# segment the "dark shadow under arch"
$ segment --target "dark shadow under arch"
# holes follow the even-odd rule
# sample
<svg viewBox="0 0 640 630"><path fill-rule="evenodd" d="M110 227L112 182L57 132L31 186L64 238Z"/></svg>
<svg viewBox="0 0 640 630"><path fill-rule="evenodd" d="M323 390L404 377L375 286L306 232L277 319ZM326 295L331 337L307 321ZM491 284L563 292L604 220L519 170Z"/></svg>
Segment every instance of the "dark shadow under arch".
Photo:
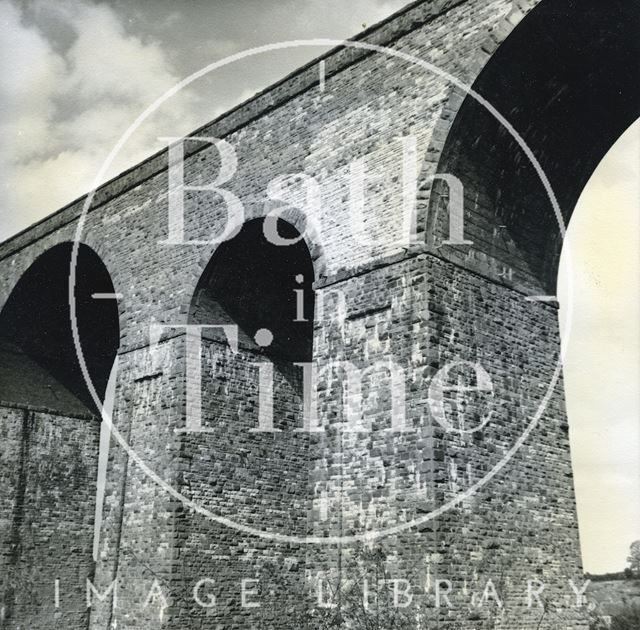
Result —
<svg viewBox="0 0 640 630"><path fill-rule="evenodd" d="M475 81L473 88L496 108L523 137L551 181L566 224L584 186L606 152L640 114L640 3L632 0L544 0L526 16L498 48ZM506 266L514 267L518 282L554 293L562 240L552 205L530 161L507 130L482 106L470 97L465 98L452 124L438 166L438 172L458 176L465 188L465 233L475 246ZM435 241L446 240L446 214L440 211L439 200L447 195L446 185L434 184L430 200L427 233L436 233Z"/></svg>
<svg viewBox="0 0 640 630"><path fill-rule="evenodd" d="M53 247L37 258L21 277L0 313L0 340L5 361L1 376L0 401L38 408L45 408L64 413L98 412L81 370L72 334L71 313L69 302L69 277L72 249L72 243L63 243ZM105 295L114 294L114 288L108 272L98 255L88 246L80 244L77 257L75 293L77 324L86 365L98 395L103 399L110 373L119 343L118 307L115 299L104 299Z"/></svg>
<svg viewBox="0 0 640 630"><path fill-rule="evenodd" d="M278 230L281 237L297 241L288 245L275 245L265 237L263 218L247 221L235 237L219 245L204 268L192 298L187 321L190 325L236 327L238 332L238 352L231 349L223 332L215 328L202 328L200 350L200 405L202 432L188 432L181 435L180 455L185 461L183 483L186 496L201 496L209 510L255 528L302 533L307 532L310 434L303 431L305 393L303 368L296 364L312 361L314 321L314 269L309 249L297 230L288 222L278 219ZM207 524L211 529L211 545L228 554L229 540L243 540L246 534L219 535L218 525ZM185 544L184 558L194 558L183 571L196 580L199 565L194 549ZM203 524L188 517L183 525L201 533ZM261 424L266 416L270 416L270 425ZM263 329L270 331L271 335L258 334Z"/></svg>
<svg viewBox="0 0 640 630"><path fill-rule="evenodd" d="M27 627L40 630L52 627L52 619L61 618L68 630L83 630L88 627L89 611L86 606L86 578L93 579L95 568L93 549L96 486L99 452L99 410L90 393L81 370L72 334L69 293L69 277L73 244L61 243L41 254L21 276L0 313L0 430L3 446L0 456L0 476L4 482L4 492L0 500L0 515L4 524L0 531L0 603L5 627ZM98 396L103 398L119 343L118 309L109 273L97 254L87 246L80 244L77 257L75 292L77 323L85 361ZM55 607L51 594L55 579L60 583L59 607Z"/></svg>
<svg viewBox="0 0 640 630"><path fill-rule="evenodd" d="M246 223L235 237L221 244L212 256L199 281L189 311L189 323L237 325L239 330L239 342L244 349L264 354L277 362L307 362L312 360L314 307L314 269L309 249L297 230L289 223L279 219L277 224L280 237L294 241L291 245L276 245L265 237L263 219L255 219ZM256 331L267 328L273 335L273 342L262 349L255 341ZM220 336L218 331L206 331L205 335Z"/></svg>

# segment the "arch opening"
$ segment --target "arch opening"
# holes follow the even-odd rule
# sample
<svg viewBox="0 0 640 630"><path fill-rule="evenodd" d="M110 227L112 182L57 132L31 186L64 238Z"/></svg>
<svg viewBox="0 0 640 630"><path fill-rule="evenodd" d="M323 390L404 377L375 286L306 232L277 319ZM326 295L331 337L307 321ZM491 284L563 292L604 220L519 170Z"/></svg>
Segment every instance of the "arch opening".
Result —
<svg viewBox="0 0 640 630"><path fill-rule="evenodd" d="M70 413L99 413L89 391L80 367L72 332L68 285L72 248L72 243L63 243L52 248L40 256L23 274L0 313L0 340L4 357L1 381L0 398L3 402ZM77 256L75 293L77 325L84 358L97 394L103 399L119 343L118 307L114 295L114 288L108 271L98 256L87 245L80 245Z"/></svg>
<svg viewBox="0 0 640 630"><path fill-rule="evenodd" d="M296 535L305 535L308 527L310 434L302 431L304 402L303 368L295 364L312 361L314 320L314 263L303 239L289 245L274 245L264 235L264 219L254 219L245 224L236 236L218 246L205 267L192 297L188 314L188 324L201 326L200 360L201 370L200 395L201 429L180 434L180 455L185 461L180 490L187 496L195 496L211 511L258 530L288 531ZM185 543L181 554L185 561L181 571L185 579L198 581L201 552ZM206 523L211 554L228 554L229 536L221 535L217 523ZM278 233L285 239L298 239L301 235L291 224L278 219ZM238 327L238 352L233 351L224 332L216 326ZM202 520L189 517L182 523L186 530L202 533ZM234 545L255 544L252 535L234 532Z"/></svg>
<svg viewBox="0 0 640 630"><path fill-rule="evenodd" d="M99 413L82 374L72 335L69 299L69 274L73 244L63 243L53 247L38 257L20 278L0 313L0 469L4 490L0 503L0 519L4 524L0 537L0 603L4 623L11 627L26 627L41 630L51 627L51 620L62 614L67 628L81 630L87 628L89 612L86 606L86 578L93 578L95 567L93 552L96 488L100 442ZM109 273L99 257L88 246L80 245L77 258L75 295L78 330L87 367L99 396L103 398L119 343L118 310ZM60 585L59 602L48 596L57 578Z"/></svg>
<svg viewBox="0 0 640 630"><path fill-rule="evenodd" d="M288 245L276 245L265 237L263 219L255 219L246 223L235 237L221 244L212 257L199 280L189 311L189 324L237 325L239 333L239 345L245 350L265 355L277 364L311 362L313 349L314 293L313 289L314 269L309 250L297 229L282 219L277 220L277 230L281 238L293 241ZM203 331L203 337L221 338L218 330Z"/></svg>
<svg viewBox="0 0 640 630"><path fill-rule="evenodd" d="M640 5L622 0L613 0L605 5L597 0L543 0L529 13L498 48L473 84L473 89L491 103L516 129L538 160L556 195L564 220L567 224L582 190L606 152L640 114L640 41L637 36L640 25ZM539 177L528 158L508 131L478 101L466 96L453 121L436 171L457 176L465 188L465 236L483 250L509 283L554 295L562 238L554 210ZM439 181L431 188L427 232L441 243L446 237L446 216L441 202L447 195L447 189Z"/></svg>
<svg viewBox="0 0 640 630"><path fill-rule="evenodd" d="M595 0L542 0L512 31L498 47L472 85L515 128L538 161L556 195L564 224L568 226L580 196L607 152L640 115L640 42L636 36L640 27L640 4L618 0L604 4ZM558 294L558 272L564 237L545 187L526 154L506 128L473 98L460 94L460 106L452 121L448 111L440 122L447 132L436 172L456 176L464 185L464 233L473 244L462 250L442 244L448 237L447 187L437 180L431 187L427 218L427 239L441 257L480 274L489 283L518 291L504 291L520 318L517 327L538 320L545 322L545 338L553 341L538 358L545 339L532 339L532 356L540 359L539 365L513 365L531 375L545 370L547 362L555 364L560 339L557 327L557 312L547 306ZM559 551L555 557L566 573L580 570L578 539L564 525L575 521L574 487L569 450L565 401L559 387L545 413L545 431L556 421L553 449L546 447L540 434L532 435L537 448L549 452L555 465L566 469L565 478L555 477L553 469L541 463L535 494L542 486L546 497L553 490L563 494L563 505L547 503L549 528L566 541L564 558ZM613 202L601 207L602 214L618 210ZM599 378L597 389L606 388L607 376ZM506 327L514 321L503 316ZM539 539L544 545L549 548L549 540ZM518 489L527 493L525 482ZM576 407L569 402L569 411Z"/></svg>
<svg viewBox="0 0 640 630"><path fill-rule="evenodd" d="M573 285L570 336L563 328L565 317L560 315L561 335L565 344L564 381L570 425L571 446L584 570L590 574L618 573L624 571L631 543L640 537L640 436L640 399L638 392L640 361L637 350L640 346L640 205L640 122L639 118L618 140L598 166L581 195L570 223L561 257L558 278L558 295L561 312L568 307L568 287ZM571 265L567 255L570 248Z"/></svg>

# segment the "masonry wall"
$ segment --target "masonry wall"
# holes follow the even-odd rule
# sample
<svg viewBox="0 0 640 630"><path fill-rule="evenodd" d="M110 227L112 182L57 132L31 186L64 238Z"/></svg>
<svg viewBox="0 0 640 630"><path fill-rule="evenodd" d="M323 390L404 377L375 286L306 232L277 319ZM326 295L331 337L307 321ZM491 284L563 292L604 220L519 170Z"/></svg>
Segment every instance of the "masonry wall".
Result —
<svg viewBox="0 0 640 630"><path fill-rule="evenodd" d="M328 493L330 518L315 523L316 533L348 536L396 529L389 537L344 544L329 568L324 550L311 555L320 571L332 571L333 582L367 578L374 585L377 574L409 581L413 607L394 612L386 599L387 623L426 624L440 622L440 627L525 628L584 627L583 612L575 609L575 594L568 580L582 586L567 424L561 385L549 388L558 365L557 310L549 305L531 304L522 295L479 278L428 254L421 254L324 289L343 291L348 297L347 318L317 339L317 355L351 361L364 371L361 421L363 430L352 433L337 428L344 419L342 400L353 408L354 400L341 378L320 379L322 410L337 409L322 416L328 428L323 448L312 453L312 480ZM439 372L459 361L481 364L491 378L491 392L443 393L431 388ZM406 375L406 428L401 435L391 433L392 390L384 368L391 356ZM460 371L453 366L445 384L451 387L477 385L477 375L466 366ZM544 582L546 610L527 605L528 580ZM435 581L451 581L451 606L436 606ZM358 590L347 599L347 617L361 622L362 593ZM479 606L490 579L504 607L499 608L491 597ZM490 422L480 427L488 413ZM405 526L418 519L418 526Z"/></svg>
<svg viewBox="0 0 640 630"><path fill-rule="evenodd" d="M86 579L93 579L94 567L92 554L95 495L97 474L98 425L94 418L66 417L62 415L19 408L0 407L0 475L3 487L0 515L0 557L2 580L0 627L12 630L22 628L49 630L54 624L77 630L86 628L89 616L85 601ZM56 602L56 579L60 585Z"/></svg>

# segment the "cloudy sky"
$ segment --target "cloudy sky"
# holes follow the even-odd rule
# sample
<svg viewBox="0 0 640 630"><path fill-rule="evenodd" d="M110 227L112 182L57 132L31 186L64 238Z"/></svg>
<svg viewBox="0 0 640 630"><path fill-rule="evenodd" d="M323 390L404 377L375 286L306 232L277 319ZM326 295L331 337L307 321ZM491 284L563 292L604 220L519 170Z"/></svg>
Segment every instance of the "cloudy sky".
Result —
<svg viewBox="0 0 640 630"><path fill-rule="evenodd" d="M133 120L168 88L206 65L241 50L278 41L307 38L347 38L405 5L407 0L230 0L176 2L172 0L153 0L97 2L93 0L0 0L0 133L0 241L88 191L107 153ZM640 171L640 124L625 135L605 159L584 192L569 229L574 259L575 315L567 351L566 382L585 569L594 572L622 570L630 541L640 538L640 413L638 349L640 345L639 261ZM301 48L263 56L222 71L187 88L148 120L126 145L108 175L113 175L164 146L158 137L188 133L322 52L320 48ZM561 287L568 281L561 272Z"/></svg>
<svg viewBox="0 0 640 630"><path fill-rule="evenodd" d="M0 122L3 141L0 150L0 172L10 174L2 181L0 240L91 189L94 177L114 143L140 113L179 80L215 61L251 47L285 40L311 38L344 39L402 7L406 0L277 0L229 0L177 2L166 0L94 2L90 0L24 1L0 0L1 41ZM126 145L109 172L112 176L163 146L158 136L187 134L322 52L317 47L293 49L259 56L213 73L171 99L171 107L161 107Z"/></svg>

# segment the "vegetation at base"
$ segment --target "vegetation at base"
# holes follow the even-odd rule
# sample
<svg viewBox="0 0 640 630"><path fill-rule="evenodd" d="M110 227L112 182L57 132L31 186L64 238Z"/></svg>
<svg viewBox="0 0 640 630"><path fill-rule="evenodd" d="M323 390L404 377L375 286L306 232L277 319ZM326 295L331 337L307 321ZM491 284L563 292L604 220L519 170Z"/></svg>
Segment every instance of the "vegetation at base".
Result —
<svg viewBox="0 0 640 630"><path fill-rule="evenodd" d="M609 619L598 615L591 616L589 630L636 630L640 629L640 605L635 604L627 606Z"/></svg>
<svg viewBox="0 0 640 630"><path fill-rule="evenodd" d="M593 582L627 580L634 579L634 572L629 568L627 568L623 571L611 573L598 574L596 575L588 573L585 574L585 577Z"/></svg>

